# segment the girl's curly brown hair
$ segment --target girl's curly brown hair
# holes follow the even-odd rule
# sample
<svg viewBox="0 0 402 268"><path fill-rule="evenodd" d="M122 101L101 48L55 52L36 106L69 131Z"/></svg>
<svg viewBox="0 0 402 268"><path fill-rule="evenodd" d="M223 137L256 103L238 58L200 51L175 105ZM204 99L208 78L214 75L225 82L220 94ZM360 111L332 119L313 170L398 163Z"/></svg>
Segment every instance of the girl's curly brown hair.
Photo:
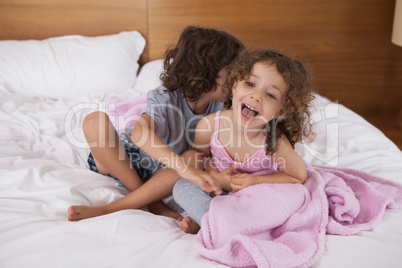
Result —
<svg viewBox="0 0 402 268"><path fill-rule="evenodd" d="M220 70L228 66L244 48L244 45L235 37L224 31L220 31L215 29L188 26L183 31L175 48L166 51L164 62L164 70L160 77L164 85L169 92L179 89L189 101L197 101L202 94L215 90L216 86L216 79Z"/></svg>
<svg viewBox="0 0 402 268"><path fill-rule="evenodd" d="M288 139L293 148L296 142L301 142L303 137L313 139L314 135L310 121L309 103L314 99L313 92L313 85L311 77L309 73L300 61L289 57L274 50L266 49L257 49L252 51L243 51L232 64L228 68L229 75L226 83L223 88L228 97L225 103L225 108L229 109L232 105L232 89L235 82L240 81L249 77L255 63L264 63L275 66L277 71L283 78L287 86L286 95L286 99L280 113L285 115L278 119L272 119L267 125L266 151L268 155L273 155L277 149L277 141L283 133Z"/></svg>

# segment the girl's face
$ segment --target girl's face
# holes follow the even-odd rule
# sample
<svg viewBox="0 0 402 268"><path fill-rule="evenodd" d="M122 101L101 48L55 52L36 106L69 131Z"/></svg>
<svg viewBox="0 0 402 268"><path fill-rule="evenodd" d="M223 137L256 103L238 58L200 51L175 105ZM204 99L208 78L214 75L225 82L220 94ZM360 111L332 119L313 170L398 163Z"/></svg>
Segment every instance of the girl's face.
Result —
<svg viewBox="0 0 402 268"><path fill-rule="evenodd" d="M283 115L280 111L285 101L287 86L283 78L278 72L273 64L259 62L259 63L254 64L249 77L235 83L233 87L233 100L232 104L234 113L236 120L241 126L249 128L264 129L267 122L268 122L275 117L277 118Z"/></svg>
<svg viewBox="0 0 402 268"><path fill-rule="evenodd" d="M228 74L226 68L224 68L219 71L218 76L215 81L216 81L216 86L215 90L211 92L212 96L212 99L216 101L223 102L226 100L226 93L225 95L222 91L222 87L226 81L228 76Z"/></svg>

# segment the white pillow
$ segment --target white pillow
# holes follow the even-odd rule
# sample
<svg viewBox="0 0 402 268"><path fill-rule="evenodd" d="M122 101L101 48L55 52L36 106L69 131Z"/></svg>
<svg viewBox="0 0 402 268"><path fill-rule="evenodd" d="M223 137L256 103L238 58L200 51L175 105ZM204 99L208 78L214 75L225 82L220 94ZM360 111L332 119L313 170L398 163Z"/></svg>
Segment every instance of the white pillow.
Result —
<svg viewBox="0 0 402 268"><path fill-rule="evenodd" d="M14 40L0 41L0 83L10 92L16 93L31 97L41 97L62 98L85 95L92 93L108 93L118 90L125 90L132 89L136 81L137 72L139 67L138 60L145 46L145 40L138 31L130 31L117 34L93 37L88 37L75 35L50 38L42 41L34 40L18 41Z"/></svg>
<svg viewBox="0 0 402 268"><path fill-rule="evenodd" d="M162 84L162 82L160 79L160 74L162 73L163 69L163 59L158 59L149 62L145 64L141 67L140 72L138 76L137 81L135 85L135 91L142 93L140 94L144 96L147 92L156 88Z"/></svg>

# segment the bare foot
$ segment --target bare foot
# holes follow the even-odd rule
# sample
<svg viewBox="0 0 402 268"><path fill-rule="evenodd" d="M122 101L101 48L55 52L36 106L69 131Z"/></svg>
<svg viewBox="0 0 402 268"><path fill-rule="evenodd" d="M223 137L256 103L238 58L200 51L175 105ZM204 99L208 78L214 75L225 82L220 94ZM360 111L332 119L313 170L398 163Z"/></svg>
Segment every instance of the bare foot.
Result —
<svg viewBox="0 0 402 268"><path fill-rule="evenodd" d="M197 234L200 229L200 227L197 222L196 222L192 219L189 217L187 217L183 219L181 223L181 227L184 232L191 234Z"/></svg>
<svg viewBox="0 0 402 268"><path fill-rule="evenodd" d="M183 217L178 213L174 211L169 207L162 201L157 201L147 206L148 211L149 211L154 214L164 216L173 218L179 221L182 221Z"/></svg>
<svg viewBox="0 0 402 268"><path fill-rule="evenodd" d="M80 220L94 217L104 215L103 210L99 207L79 206L70 206L68 209L68 220L71 221L76 221Z"/></svg>

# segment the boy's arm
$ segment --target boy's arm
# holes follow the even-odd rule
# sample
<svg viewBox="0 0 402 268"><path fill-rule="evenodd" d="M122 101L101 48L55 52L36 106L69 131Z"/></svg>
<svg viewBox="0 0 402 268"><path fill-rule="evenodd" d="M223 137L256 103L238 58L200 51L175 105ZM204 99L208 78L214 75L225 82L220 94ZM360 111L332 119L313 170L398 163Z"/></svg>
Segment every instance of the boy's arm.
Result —
<svg viewBox="0 0 402 268"><path fill-rule="evenodd" d="M185 168L178 166L174 166L175 162L175 158L178 158L178 155L172 150L155 134L158 128L157 124L150 115L146 114L142 114L139 119L135 125L131 135L132 142L139 147L149 155L154 158L165 164L169 167L178 171L181 168Z"/></svg>
<svg viewBox="0 0 402 268"><path fill-rule="evenodd" d="M202 189L209 192L214 191L220 193L221 188L214 178L207 173L196 169L186 164L184 160L166 145L155 133L158 127L156 123L150 115L143 113L135 125L131 137L134 144L141 148L146 153L164 164L168 167L177 171L180 176L201 186Z"/></svg>
<svg viewBox="0 0 402 268"><path fill-rule="evenodd" d="M219 171L214 164L211 158L208 158L206 162L207 163L207 167L206 171L214 177L218 182L221 186L221 188L229 192L233 191L232 190L231 181L231 175L234 169L233 165L219 173Z"/></svg>

